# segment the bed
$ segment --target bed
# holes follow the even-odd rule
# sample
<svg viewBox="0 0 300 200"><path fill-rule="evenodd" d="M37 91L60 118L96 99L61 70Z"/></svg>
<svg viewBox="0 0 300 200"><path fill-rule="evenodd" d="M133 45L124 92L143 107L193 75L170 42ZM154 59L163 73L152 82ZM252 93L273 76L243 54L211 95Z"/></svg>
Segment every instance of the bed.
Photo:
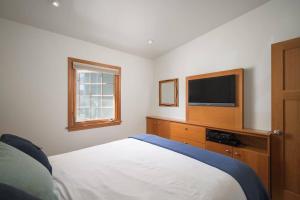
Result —
<svg viewBox="0 0 300 200"><path fill-rule="evenodd" d="M55 192L59 199L68 200L91 200L95 199L104 200L206 200L264 200L269 198L261 183L252 170L242 163L233 159L225 157L219 154L200 149L194 147L147 134L141 134L134 137L63 154L48 157L52 167Z"/></svg>

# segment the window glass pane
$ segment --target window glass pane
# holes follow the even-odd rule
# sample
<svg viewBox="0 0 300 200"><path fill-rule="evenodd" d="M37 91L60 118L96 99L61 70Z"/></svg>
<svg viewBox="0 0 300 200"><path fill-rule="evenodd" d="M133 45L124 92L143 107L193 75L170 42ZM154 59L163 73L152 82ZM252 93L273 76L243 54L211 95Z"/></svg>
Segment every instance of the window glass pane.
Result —
<svg viewBox="0 0 300 200"><path fill-rule="evenodd" d="M79 102L76 104L79 105L80 109L82 107L90 107L90 97L86 95L80 95L79 98Z"/></svg>
<svg viewBox="0 0 300 200"><path fill-rule="evenodd" d="M76 86L76 94L78 95L80 91L79 81L77 79Z"/></svg>
<svg viewBox="0 0 300 200"><path fill-rule="evenodd" d="M91 84L91 95L100 95L101 93L101 85L99 84Z"/></svg>
<svg viewBox="0 0 300 200"><path fill-rule="evenodd" d="M104 84L103 87L103 95L113 95L114 93L114 88L112 84Z"/></svg>
<svg viewBox="0 0 300 200"><path fill-rule="evenodd" d="M114 104L114 100L113 96L105 96L103 97L102 98L102 107L113 107Z"/></svg>
<svg viewBox="0 0 300 200"><path fill-rule="evenodd" d="M90 74L91 73L78 71L79 75L79 80L78 81L82 83L86 83L90 82Z"/></svg>
<svg viewBox="0 0 300 200"><path fill-rule="evenodd" d="M101 119L101 109L99 108L92 108L91 111L91 119L95 120L100 119Z"/></svg>
<svg viewBox="0 0 300 200"><path fill-rule="evenodd" d="M76 95L76 109L80 106L79 103L80 101L79 100L80 96L79 95ZM78 92L76 93L78 94ZM77 88L78 88L78 87L77 86Z"/></svg>
<svg viewBox="0 0 300 200"><path fill-rule="evenodd" d="M77 121L85 121L89 119L90 117L89 108L80 108L82 109L78 109L77 112Z"/></svg>
<svg viewBox="0 0 300 200"><path fill-rule="evenodd" d="M96 110L97 114L96 117L97 115L97 119L102 119L101 114L101 108L97 108Z"/></svg>
<svg viewBox="0 0 300 200"><path fill-rule="evenodd" d="M91 83L100 83L101 81L101 73L97 72L99 73L96 72L95 73L91 73Z"/></svg>
<svg viewBox="0 0 300 200"><path fill-rule="evenodd" d="M102 75L103 79L103 83L108 83L113 84L114 82L114 75L113 74L103 73Z"/></svg>
<svg viewBox="0 0 300 200"><path fill-rule="evenodd" d="M87 95L91 92L89 92L90 88L89 90L89 85L87 84L80 84L79 87L79 94L82 95Z"/></svg>
<svg viewBox="0 0 300 200"><path fill-rule="evenodd" d="M107 119L113 119L114 117L114 109L112 108L102 108L102 116L100 117Z"/></svg>
<svg viewBox="0 0 300 200"><path fill-rule="evenodd" d="M112 119L115 117L114 104L114 78L115 78L113 74L99 72L95 72L86 70L77 70L76 77L77 77L76 90L77 93L76 98L77 112L76 121L78 122L94 120L108 119Z"/></svg>
<svg viewBox="0 0 300 200"><path fill-rule="evenodd" d="M100 96L92 96L91 99L91 106L94 107L100 107L101 105L101 100L100 102L101 98Z"/></svg>

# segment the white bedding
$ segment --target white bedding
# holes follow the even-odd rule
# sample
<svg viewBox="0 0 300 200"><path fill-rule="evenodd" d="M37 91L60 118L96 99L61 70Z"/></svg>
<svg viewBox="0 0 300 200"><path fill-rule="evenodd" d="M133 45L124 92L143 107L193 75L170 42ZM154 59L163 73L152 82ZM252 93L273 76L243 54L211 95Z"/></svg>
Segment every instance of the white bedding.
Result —
<svg viewBox="0 0 300 200"><path fill-rule="evenodd" d="M53 156L49 158L53 168L53 173L55 189L60 199L87 200L193 200L246 200L245 194L236 180L226 173L220 170L188 157L160 147L134 139L125 139L64 154Z"/></svg>

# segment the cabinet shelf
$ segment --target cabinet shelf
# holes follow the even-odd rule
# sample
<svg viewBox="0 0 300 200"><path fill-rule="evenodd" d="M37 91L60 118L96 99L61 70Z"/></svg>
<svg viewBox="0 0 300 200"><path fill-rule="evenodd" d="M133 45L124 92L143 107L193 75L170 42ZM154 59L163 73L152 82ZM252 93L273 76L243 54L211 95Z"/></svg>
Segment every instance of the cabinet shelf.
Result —
<svg viewBox="0 0 300 200"><path fill-rule="evenodd" d="M192 145L196 147L205 149L219 153L239 160L250 166L257 174L261 179L265 186L265 187L269 189L269 171L270 149L270 133L265 131L259 131L247 129L234 130L222 129L223 128L205 126L194 123L181 120L167 118L155 117L147 117L147 133L157 135L161 137ZM235 147L219 143L206 140L206 134L207 130L217 130L234 134L241 144L237 147Z"/></svg>

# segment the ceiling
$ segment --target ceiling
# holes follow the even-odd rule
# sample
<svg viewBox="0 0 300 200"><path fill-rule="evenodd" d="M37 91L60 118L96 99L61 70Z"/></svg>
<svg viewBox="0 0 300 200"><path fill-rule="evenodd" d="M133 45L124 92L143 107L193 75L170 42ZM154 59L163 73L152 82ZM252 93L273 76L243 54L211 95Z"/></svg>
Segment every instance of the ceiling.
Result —
<svg viewBox="0 0 300 200"><path fill-rule="evenodd" d="M101 45L144 57L150 58L154 58L163 54L174 48L199 36L259 6L269 0L60 0L60 7L56 8L47 0L0 0L0 17L26 24ZM147 42L150 39L154 41L150 46Z"/></svg>

